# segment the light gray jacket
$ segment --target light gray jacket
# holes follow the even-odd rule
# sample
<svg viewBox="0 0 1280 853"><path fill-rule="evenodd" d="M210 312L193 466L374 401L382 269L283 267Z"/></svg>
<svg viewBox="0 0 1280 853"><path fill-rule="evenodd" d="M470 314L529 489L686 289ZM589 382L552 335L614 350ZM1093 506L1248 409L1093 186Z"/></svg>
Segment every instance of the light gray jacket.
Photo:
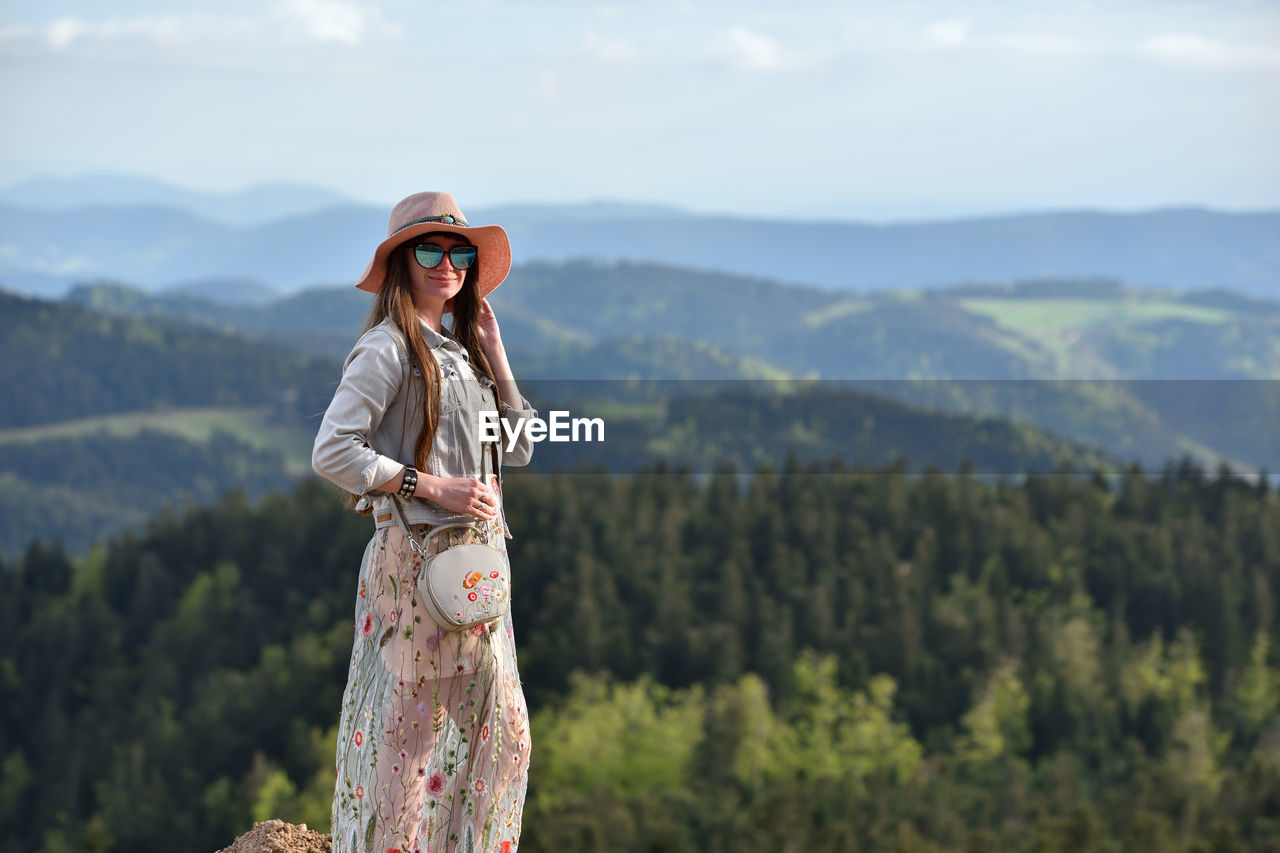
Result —
<svg viewBox="0 0 1280 853"><path fill-rule="evenodd" d="M385 320L360 337L345 362L342 377L320 427L312 450L312 469L350 493L362 496L357 509L372 507L377 528L393 525L390 495L369 493L370 489L395 477L403 465L413 465L413 445L422 427L422 406L416 383L410 383L410 365L407 350L390 320ZM422 332L440 367L440 419L429 456L427 473L443 477L482 478L479 430L480 412L497 409L493 382L473 369L463 347L446 327L442 335L422 322ZM456 513L430 501L418 498L400 501L408 524L478 522L477 517ZM531 459L533 444L523 428L513 449L507 453L505 429L502 441L497 442L499 488L502 466L525 466ZM518 421L539 415L522 397L518 410L504 399L500 416L514 430ZM511 538L504 514L500 515L505 537Z"/></svg>

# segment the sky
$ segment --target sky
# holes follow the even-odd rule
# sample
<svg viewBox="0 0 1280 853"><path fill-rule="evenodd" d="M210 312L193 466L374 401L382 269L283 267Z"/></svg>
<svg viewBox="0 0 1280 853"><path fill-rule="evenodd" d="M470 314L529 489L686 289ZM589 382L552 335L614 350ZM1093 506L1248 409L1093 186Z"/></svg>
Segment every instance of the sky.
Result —
<svg viewBox="0 0 1280 853"><path fill-rule="evenodd" d="M447 189L466 207L601 199L653 203L748 217L895 221L1059 209L1141 210L1186 204L1231 210L1280 209L1280 0L1197 0L798 2L654 0L643 3L363 0L271 0L66 2L3 0L0 11L0 186L33 177L105 172L144 175L204 190L229 191L266 181L296 181L332 188L360 200L386 204L420 189Z"/></svg>

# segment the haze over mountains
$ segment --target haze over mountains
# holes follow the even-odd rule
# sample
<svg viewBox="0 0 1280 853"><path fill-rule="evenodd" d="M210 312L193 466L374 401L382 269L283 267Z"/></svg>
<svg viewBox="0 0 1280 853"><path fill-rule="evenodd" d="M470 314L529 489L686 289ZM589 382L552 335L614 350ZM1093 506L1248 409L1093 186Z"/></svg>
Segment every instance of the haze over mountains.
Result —
<svg viewBox="0 0 1280 853"><path fill-rule="evenodd" d="M1266 298L1280 298L1280 212L1226 213L1200 209L1170 209L1131 213L1057 211L947 221L880 224L811 221L802 211L760 211L747 218L705 215L647 205L595 204L525 204L466 211L474 224L498 222L508 229L518 261L555 261L578 258L645 261L868 292L1039 277L1114 278L1136 286L1187 289L1223 288ZM0 286L35 295L60 296L76 283L100 279L116 280L155 290L202 280L236 279L243 297L251 299L254 280L272 292L289 293L308 286L351 283L364 267L372 247L384 236L388 206L357 203L322 189L292 185L264 186L225 196L191 191L149 180L102 175L76 179L30 181L0 192Z"/></svg>

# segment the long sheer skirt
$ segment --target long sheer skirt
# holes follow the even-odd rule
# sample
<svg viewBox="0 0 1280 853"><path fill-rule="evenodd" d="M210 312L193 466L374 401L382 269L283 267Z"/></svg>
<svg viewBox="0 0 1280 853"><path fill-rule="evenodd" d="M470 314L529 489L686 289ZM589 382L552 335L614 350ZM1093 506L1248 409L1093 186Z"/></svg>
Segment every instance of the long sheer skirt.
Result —
<svg viewBox="0 0 1280 853"><path fill-rule="evenodd" d="M332 809L333 853L424 853L442 851L511 853L517 849L527 785L530 741L527 707L520 683L510 613L495 622L457 633L445 630L427 615L416 586L420 563L399 527L378 530L366 549L361 566L356 602L353 652L341 712L336 754L335 792ZM483 538L478 530L454 528L430 539L429 552ZM487 543L506 554L505 541L498 529ZM415 528L420 537L430 527Z"/></svg>

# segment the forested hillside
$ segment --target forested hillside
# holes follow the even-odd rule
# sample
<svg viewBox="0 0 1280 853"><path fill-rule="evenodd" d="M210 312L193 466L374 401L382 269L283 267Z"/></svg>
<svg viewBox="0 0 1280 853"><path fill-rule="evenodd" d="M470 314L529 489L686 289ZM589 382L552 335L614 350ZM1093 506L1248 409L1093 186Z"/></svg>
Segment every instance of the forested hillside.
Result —
<svg viewBox="0 0 1280 853"><path fill-rule="evenodd" d="M299 443L314 434L314 422L327 404L341 368L327 359L168 318L162 321L109 314L74 305L21 298L0 291L0 484L0 554L14 556L33 538L57 539L74 553L82 553L94 542L129 525L139 525L162 509L212 501L237 486L256 498L271 489L288 488L299 467L288 460Z"/></svg>
<svg viewBox="0 0 1280 853"><path fill-rule="evenodd" d="M140 523L160 509L211 500L238 485L253 499L310 471L310 447L318 421L341 374L338 362L247 339L238 333L143 309L129 317L70 304L2 297L5 367L0 370L0 399L10 403L0 422L0 474L9 487L0 497L0 554L15 556L34 538L56 538L73 553L81 553L101 537ZM604 443L544 444L531 470L542 471L599 463L614 471L633 471L662 458L708 471L718 462L780 464L789 451L802 458L888 463L897 455L954 469L967 460L982 472L1044 471L1065 461L1114 469L1117 463L1103 452L1023 424L925 410L854 389L762 381L781 374L767 365L696 341L641 339L617 341L575 353L618 381L598 382L520 380L522 391L548 414L554 407L606 420ZM673 382L636 382L625 378L661 367L683 378ZM1147 437L1148 452L1170 451L1177 445ZM129 291L100 289L84 292L124 299ZM566 357L552 349L544 355L550 361Z"/></svg>
<svg viewBox="0 0 1280 853"><path fill-rule="evenodd" d="M125 437L98 433L72 438L52 438L40 441L0 443L0 555L18 555L33 539L56 540L71 554L84 554L97 542L125 527L139 528L160 511L211 503L233 489L255 496L288 487L293 482L280 454L250 445L226 432L216 431L207 441L190 441L172 433L143 429Z"/></svg>
<svg viewBox="0 0 1280 853"><path fill-rule="evenodd" d="M578 261L519 265L493 299L517 376L522 380L745 379L792 376L875 383L875 394L944 410L1020 421L1152 468L1186 452L1211 466L1225 458L1245 470L1280 470L1280 432L1268 428L1280 415L1280 303L1219 291L1181 292L1135 289L1108 279L1051 279L963 285L925 293L848 294L770 280L646 263ZM184 318L290 343L338 359L346 354L368 304L367 296L351 289L308 291L265 306L216 305L181 294L149 294L117 286L101 285L78 289L70 298L108 311Z"/></svg>
<svg viewBox="0 0 1280 853"><path fill-rule="evenodd" d="M187 324L150 322L85 309L77 306L19 297L0 291L0 427L31 426L108 413L171 407L260 404L278 407L282 418L295 418L324 409L332 392L336 366L329 360Z"/></svg>
<svg viewBox="0 0 1280 853"><path fill-rule="evenodd" d="M1280 656L1275 604L1280 584L1280 494L1185 462L1152 475L1131 468L1113 491L1101 479L1057 473L1014 484L984 484L972 476L793 467L741 481L727 470L703 482L666 470L628 478L589 474L509 478L516 642L535 727L523 850L964 851L1274 851L1280 848ZM144 535L115 540L76 562L43 545L0 569L1 848L46 853L71 849L103 851L215 850L267 816L323 828L327 821L337 714L355 632L356 572L370 522L343 510L332 490L310 483L255 508L240 498L156 521Z"/></svg>
<svg viewBox="0 0 1280 853"><path fill-rule="evenodd" d="M519 264L492 298L508 349L519 355L522 377L614 379L609 354L601 364L592 350L626 339L678 339L761 361L787 373L827 378L898 379L1275 379L1280 373L1280 302L1221 291L1176 292L1128 287L1115 279L1047 278L998 283L961 285L924 292L852 293L791 284L775 279L696 270L661 264L575 260ZM346 355L368 308L369 296L352 288L314 288L264 304L233 304L180 291L152 293L118 284L99 283L75 288L66 299L76 304L136 316L171 317L274 340L337 359ZM656 358L639 368L642 376L677 379L680 365Z"/></svg>

